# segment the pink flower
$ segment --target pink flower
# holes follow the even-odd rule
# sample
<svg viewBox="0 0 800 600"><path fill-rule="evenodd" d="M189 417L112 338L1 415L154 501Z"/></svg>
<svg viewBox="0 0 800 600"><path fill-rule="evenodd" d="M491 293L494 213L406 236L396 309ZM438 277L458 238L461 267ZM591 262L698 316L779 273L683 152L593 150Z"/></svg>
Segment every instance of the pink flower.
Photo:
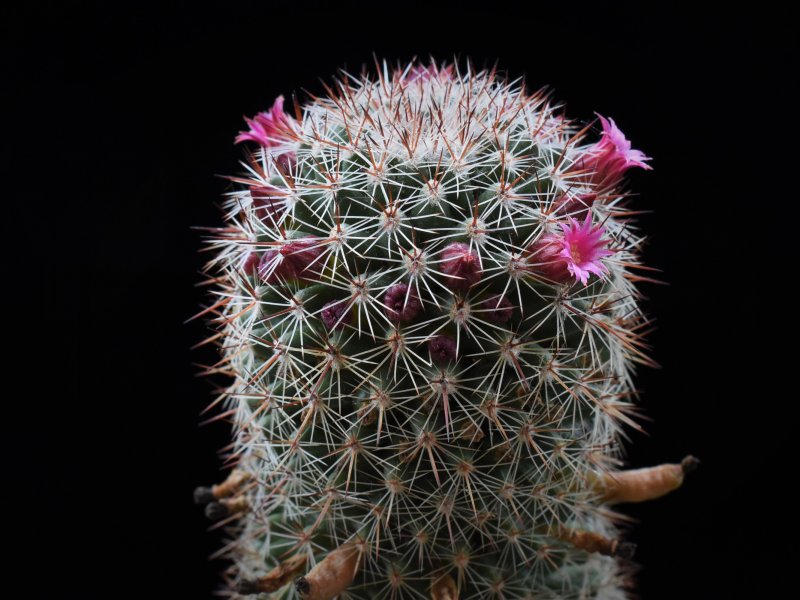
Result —
<svg viewBox="0 0 800 600"><path fill-rule="evenodd" d="M648 170L653 169L644 162L652 159L640 151L631 148L631 143L616 125L612 119L606 119L598 114L603 127L601 138L596 144L587 150L585 156L577 162L578 169L590 171L590 180L594 183L611 186L615 185L620 181L627 170L633 167L638 167Z"/></svg>
<svg viewBox="0 0 800 600"><path fill-rule="evenodd" d="M468 245L464 243L455 242L450 244L443 249L441 255L442 256L441 267L442 272L449 277L448 284L457 289L467 289L482 279L482 272L477 254L471 251Z"/></svg>
<svg viewBox="0 0 800 600"><path fill-rule="evenodd" d="M601 276L608 271L601 259L613 253L607 247L609 240L601 238L606 231L600 226L592 226L591 215L587 214L586 218L582 224L570 217L570 224L560 224L563 233L545 235L529 248L533 261L532 270L556 283L565 283L572 277L586 285L590 274Z"/></svg>
<svg viewBox="0 0 800 600"><path fill-rule="evenodd" d="M283 109L284 97L279 95L274 102L272 108L264 112L259 113L251 119L244 117L250 129L246 132L241 132L236 138L235 143L240 143L246 141L253 141L266 148L275 147L293 140L297 130L297 121L286 113Z"/></svg>
<svg viewBox="0 0 800 600"><path fill-rule="evenodd" d="M407 74L406 80L409 82L419 81L426 82L434 78L441 80L451 80L453 77L453 65L448 65L445 67L440 69L433 63L428 66L414 65Z"/></svg>

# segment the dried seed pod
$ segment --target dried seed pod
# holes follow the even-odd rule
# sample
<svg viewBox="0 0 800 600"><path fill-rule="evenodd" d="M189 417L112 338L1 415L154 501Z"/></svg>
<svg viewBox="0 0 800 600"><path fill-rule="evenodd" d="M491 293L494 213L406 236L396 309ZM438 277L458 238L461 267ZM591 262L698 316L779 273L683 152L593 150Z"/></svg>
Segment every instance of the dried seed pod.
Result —
<svg viewBox="0 0 800 600"><path fill-rule="evenodd" d="M594 477L594 487L601 495L603 501L611 504L629 502L634 503L652 500L665 495L677 489L682 485L686 474L696 469L700 461L691 455L686 457L678 464L664 464L652 467L605 473L598 477Z"/></svg>

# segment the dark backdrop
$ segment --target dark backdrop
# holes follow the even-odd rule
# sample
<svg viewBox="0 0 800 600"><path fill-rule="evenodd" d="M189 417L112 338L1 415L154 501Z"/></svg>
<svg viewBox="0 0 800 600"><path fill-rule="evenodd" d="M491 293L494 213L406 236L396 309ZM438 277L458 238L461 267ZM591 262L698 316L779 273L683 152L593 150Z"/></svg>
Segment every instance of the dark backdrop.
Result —
<svg viewBox="0 0 800 600"><path fill-rule="evenodd" d="M26 597L105 599L211 598L222 564L206 560L221 542L191 500L192 487L221 478L216 451L229 441L227 424L199 427L201 409L211 400L212 388L192 364L214 361L213 350L189 351L206 333L201 323L182 323L206 301L198 280L200 235L190 227L219 225L223 175L238 173L242 149L231 145L246 116L267 108L277 94L322 90L318 79L381 57L406 60L414 55L471 58L480 66L495 62L512 75L526 74L529 87L552 86L572 117L591 119L595 110L613 117L635 145L653 157L654 171L633 173L631 185L650 241L645 259L662 270L667 286L646 285L646 309L657 319L653 355L663 368L639 373L648 436L633 434L629 457L635 467L676 460L691 451L704 461L684 490L627 512L640 521L629 535L639 546L639 592L645 600L784 597L790 595L789 576L798 563L795 453L798 394L791 362L797 297L789 288L796 275L796 101L790 88L799 73L793 15L760 2L739 10L664 3L648 8L623 3L553 6L543 3L465 2L434 6L426 2L296 2L185 4L158 7L84 2L80 8L33 3L3 14L3 98L13 103L3 115L4 222L7 343L13 361L3 419L9 525L21 525L23 536L6 547L21 564L7 579L26 588Z"/></svg>

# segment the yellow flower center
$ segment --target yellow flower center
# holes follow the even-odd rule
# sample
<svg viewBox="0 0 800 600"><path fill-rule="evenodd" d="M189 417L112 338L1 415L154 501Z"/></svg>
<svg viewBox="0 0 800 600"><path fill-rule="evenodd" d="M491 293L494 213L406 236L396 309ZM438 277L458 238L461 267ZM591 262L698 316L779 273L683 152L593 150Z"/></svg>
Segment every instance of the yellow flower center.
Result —
<svg viewBox="0 0 800 600"><path fill-rule="evenodd" d="M581 263L581 255L577 243L574 242L570 244L570 253L575 263Z"/></svg>

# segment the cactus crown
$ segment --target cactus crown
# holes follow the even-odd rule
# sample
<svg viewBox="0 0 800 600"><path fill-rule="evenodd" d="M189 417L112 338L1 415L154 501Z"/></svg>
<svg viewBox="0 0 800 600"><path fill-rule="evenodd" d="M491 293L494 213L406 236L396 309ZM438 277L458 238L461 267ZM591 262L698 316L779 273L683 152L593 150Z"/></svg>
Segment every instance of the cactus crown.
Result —
<svg viewBox="0 0 800 600"><path fill-rule="evenodd" d="M633 367L646 362L640 334L647 323L636 303L640 237L631 224L621 183L628 167L650 168L612 122L601 117L602 133L592 142L591 128L566 119L543 91L532 93L495 72L415 63L393 70L383 63L373 75L344 75L321 96L285 111L283 98L251 120L238 139L253 149L224 204L227 224L209 240L214 255L208 266L217 285L212 313L219 328L223 358L213 370L234 378L223 399L236 436L229 456L241 479L238 499L213 503L229 516L230 583L241 595L272 591L275 598L608 598L620 597L626 569L613 521L595 482L618 461L620 426L632 423ZM320 574L337 560L341 568Z"/></svg>

